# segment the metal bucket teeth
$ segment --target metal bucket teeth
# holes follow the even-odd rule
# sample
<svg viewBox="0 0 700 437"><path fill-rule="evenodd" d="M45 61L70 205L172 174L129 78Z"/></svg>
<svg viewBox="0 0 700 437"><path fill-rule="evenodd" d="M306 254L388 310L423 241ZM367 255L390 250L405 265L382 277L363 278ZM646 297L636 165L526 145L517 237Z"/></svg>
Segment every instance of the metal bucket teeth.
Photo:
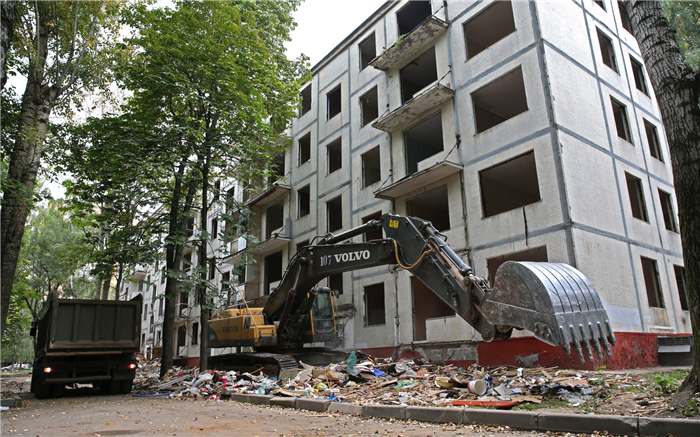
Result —
<svg viewBox="0 0 700 437"><path fill-rule="evenodd" d="M496 274L493 288L487 296L482 306L482 310L489 323L496 325L508 325L532 331L537 338L551 345L561 347L569 355L573 350L581 361L585 361L583 351L593 361L593 349L601 359L603 349L609 357L611 353L610 344L615 345L615 338L606 312L598 294L590 282L581 272L566 264L552 263L518 262L509 261L500 266Z"/></svg>

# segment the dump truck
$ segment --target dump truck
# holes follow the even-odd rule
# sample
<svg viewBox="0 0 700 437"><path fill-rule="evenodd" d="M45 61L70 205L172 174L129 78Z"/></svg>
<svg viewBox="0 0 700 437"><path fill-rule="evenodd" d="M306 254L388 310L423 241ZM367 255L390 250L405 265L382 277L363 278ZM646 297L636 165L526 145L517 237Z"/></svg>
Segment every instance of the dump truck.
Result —
<svg viewBox="0 0 700 437"><path fill-rule="evenodd" d="M62 396L67 385L79 383L99 386L101 392L108 394L130 393L137 365L136 356L140 347L141 318L143 297L139 295L128 301L115 301L60 298L51 292L44 303L38 318L33 322L30 334L35 338L35 356L30 390L40 399Z"/></svg>
<svg viewBox="0 0 700 437"><path fill-rule="evenodd" d="M335 300L332 290L317 285L319 281L333 274L383 265L393 264L408 271L423 283L442 301L479 332L484 341L509 338L514 329L528 329L538 339L548 344L561 347L567 354L575 353L581 362L585 362L584 353L592 361L594 352L602 359L604 351L609 357L615 337L608 317L597 292L589 280L574 267L561 263L507 261L498 268L492 285L484 278L474 275L470 266L461 259L446 242L446 238L429 222L416 217L387 214L338 235L327 235L314 244L303 247L292 257L279 285L270 295L264 307L229 309L220 318L210 321L208 331L211 347L252 347L256 352L243 354L243 359L265 365L277 360L280 371L294 364L292 351L303 350L304 344L329 341L337 337L338 329L335 320ZM350 242L352 238L381 227L385 238L357 243ZM235 358L235 354L213 358L213 362L220 363Z"/></svg>

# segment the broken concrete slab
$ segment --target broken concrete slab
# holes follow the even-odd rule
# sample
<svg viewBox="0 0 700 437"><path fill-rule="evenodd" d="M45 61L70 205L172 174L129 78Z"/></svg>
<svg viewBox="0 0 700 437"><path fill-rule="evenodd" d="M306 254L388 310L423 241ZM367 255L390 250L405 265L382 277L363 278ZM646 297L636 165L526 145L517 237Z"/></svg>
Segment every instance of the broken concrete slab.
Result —
<svg viewBox="0 0 700 437"><path fill-rule="evenodd" d="M292 397L275 396L270 399L270 405L275 405L287 408L296 408L296 403L297 399Z"/></svg>
<svg viewBox="0 0 700 437"><path fill-rule="evenodd" d="M530 430L534 430L538 429L538 425L537 414L528 412L492 410L468 409L464 409L464 414L463 423L472 423L488 425L497 425L506 426L517 429Z"/></svg>
<svg viewBox="0 0 700 437"><path fill-rule="evenodd" d="M327 411L330 412L336 412L350 414L361 414L361 406L353 404L337 402L331 402Z"/></svg>
<svg viewBox="0 0 700 437"><path fill-rule="evenodd" d="M18 408L22 406L22 399L16 398L6 398L0 400L0 406L11 408Z"/></svg>
<svg viewBox="0 0 700 437"><path fill-rule="evenodd" d="M402 406L394 405L366 405L361 407L361 416L364 417L395 418L396 419L405 419L405 415L406 407Z"/></svg>
<svg viewBox="0 0 700 437"><path fill-rule="evenodd" d="M437 407L416 407L410 406L406 408L405 415L406 419L414 420L423 422L438 423L448 423L461 424L464 417L463 410L459 408Z"/></svg>
<svg viewBox="0 0 700 437"><path fill-rule="evenodd" d="M312 411L321 412L325 412L328 408L332 401L317 399L297 398L296 403L296 408L301 409Z"/></svg>
<svg viewBox="0 0 700 437"><path fill-rule="evenodd" d="M593 433L597 431L606 431L610 434L615 435L638 435L638 417L605 415L595 415L585 414L577 415L558 413L549 413L543 412L538 415L538 430L545 431L583 433Z"/></svg>
<svg viewBox="0 0 700 437"><path fill-rule="evenodd" d="M268 405L270 404L270 400L272 396L266 395L247 394L249 395L246 395L246 402L253 404L260 405Z"/></svg>
<svg viewBox="0 0 700 437"><path fill-rule="evenodd" d="M639 432L638 436L663 436L672 435L675 437L697 437L700 433L700 420L686 419L658 418L646 418L640 417L638 420Z"/></svg>

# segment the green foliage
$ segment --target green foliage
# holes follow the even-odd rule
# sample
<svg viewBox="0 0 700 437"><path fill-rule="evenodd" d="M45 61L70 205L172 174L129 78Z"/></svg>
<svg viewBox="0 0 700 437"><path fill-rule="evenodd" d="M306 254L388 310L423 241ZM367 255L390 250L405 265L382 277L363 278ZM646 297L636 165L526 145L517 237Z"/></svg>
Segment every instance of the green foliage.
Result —
<svg viewBox="0 0 700 437"><path fill-rule="evenodd" d="M676 40L686 63L690 68L696 69L700 67L700 1L687 1L662 1L663 11L671 26L676 32Z"/></svg>
<svg viewBox="0 0 700 437"><path fill-rule="evenodd" d="M683 378L678 379L679 374L678 372L664 373L652 374L653 383L652 387L656 390L664 394L671 394L675 392L680 386L682 382Z"/></svg>

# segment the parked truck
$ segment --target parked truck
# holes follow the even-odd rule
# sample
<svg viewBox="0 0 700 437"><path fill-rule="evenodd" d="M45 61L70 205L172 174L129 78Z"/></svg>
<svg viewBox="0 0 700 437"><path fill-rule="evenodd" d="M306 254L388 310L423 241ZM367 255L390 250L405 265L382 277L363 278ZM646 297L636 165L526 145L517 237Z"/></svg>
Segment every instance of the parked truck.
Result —
<svg viewBox="0 0 700 437"><path fill-rule="evenodd" d="M97 385L104 394L130 393L137 365L136 356L140 347L141 316L143 297L139 295L129 301L116 301L73 299L62 299L51 292L44 304L38 318L32 325L31 334L35 339L35 354L31 385L31 390L38 399L62 396L67 385L78 383Z"/></svg>

